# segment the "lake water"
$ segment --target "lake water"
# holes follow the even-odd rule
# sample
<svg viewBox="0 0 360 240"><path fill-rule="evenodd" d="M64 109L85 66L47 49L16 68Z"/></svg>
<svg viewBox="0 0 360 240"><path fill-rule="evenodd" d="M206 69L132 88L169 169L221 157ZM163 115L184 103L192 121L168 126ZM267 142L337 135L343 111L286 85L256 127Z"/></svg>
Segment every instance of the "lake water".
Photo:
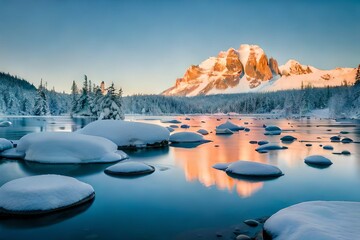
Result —
<svg viewBox="0 0 360 240"><path fill-rule="evenodd" d="M43 217L24 219L0 219L0 239L160 239L203 239L201 234L209 231L215 240L216 234L247 219L269 216L280 209L300 202L312 200L337 200L360 201L360 145L356 143L346 144L330 142L329 138L343 130L350 132L345 136L360 141L360 124L355 122L337 122L333 120L307 119L296 120L255 118L255 117L232 117L233 123L249 127L251 132L241 131L232 135L224 136L214 134L215 126L226 121L228 117L202 116L191 116L190 122L181 117L174 117L191 126L188 130L177 129L176 131L195 131L201 128L214 132L204 138L214 141L192 148L169 147L160 149L144 150L127 152L132 160L145 162L154 166L156 170L153 174L140 177L124 178L108 176L102 172L109 164L79 165L53 165L28 163L21 161L0 159L0 184L21 177L40 174L54 173L72 176L93 186L96 193L95 201L77 208ZM0 137L16 140L26 133L44 131L73 131L86 125L90 119L72 119L65 117L53 118L8 118L14 125L8 128L0 128ZM231 162L238 160L249 160L276 165L284 172L284 176L268 181L252 181L232 178L222 171L213 169L212 165L218 162ZM266 140L280 144L280 136L264 136L263 124L279 126L286 131L282 135L290 134L303 141L312 141L313 146L306 147L304 142L296 141L286 145L288 149L261 154L255 151L257 145L250 144L249 140ZM310 167L304 163L304 157L315 154L327 155L334 164L324 169ZM160 117L140 120L141 121L169 126L160 122ZM331 144L335 151L324 150L318 144ZM348 149L352 154L348 156L331 154ZM131 121L139 117L130 117Z"/></svg>

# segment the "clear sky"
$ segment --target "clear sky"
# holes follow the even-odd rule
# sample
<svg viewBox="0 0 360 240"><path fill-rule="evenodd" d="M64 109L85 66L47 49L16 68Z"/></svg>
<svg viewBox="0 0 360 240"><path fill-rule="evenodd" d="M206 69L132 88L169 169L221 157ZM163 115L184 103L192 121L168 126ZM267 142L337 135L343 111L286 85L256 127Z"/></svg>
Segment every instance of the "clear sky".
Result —
<svg viewBox="0 0 360 240"><path fill-rule="evenodd" d="M360 62L360 0L304 0L300 1L252 0L247 1L235 0L194 0L190 1L155 0L141 1L49 0L0 0L0 70L23 77L38 86L41 77L48 82L49 87L55 86L56 90L69 92L72 80L76 80L81 85L84 73L94 82L104 81L110 84L112 80L117 86L122 86L125 95L136 93L159 93L174 84L176 78L182 77L187 67L192 64L198 64L205 59L231 47L238 48L241 43L256 44L261 46L269 57L273 56L281 65L291 58L319 68L328 69L340 66L347 67L356 67Z"/></svg>

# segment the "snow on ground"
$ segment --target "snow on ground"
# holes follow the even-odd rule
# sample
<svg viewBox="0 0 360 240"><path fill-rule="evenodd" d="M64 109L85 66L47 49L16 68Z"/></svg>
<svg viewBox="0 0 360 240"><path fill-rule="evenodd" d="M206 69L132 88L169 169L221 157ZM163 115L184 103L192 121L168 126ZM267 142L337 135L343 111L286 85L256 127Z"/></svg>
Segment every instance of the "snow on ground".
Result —
<svg viewBox="0 0 360 240"><path fill-rule="evenodd" d="M217 126L216 125L216 129L228 129L232 131L235 131L244 130L245 128L241 126L239 126L235 124L228 120L226 122Z"/></svg>
<svg viewBox="0 0 360 240"><path fill-rule="evenodd" d="M13 143L10 141L4 138L0 138L0 152L8 149L13 148Z"/></svg>
<svg viewBox="0 0 360 240"><path fill-rule="evenodd" d="M175 143L187 143L202 142L206 141L203 137L203 136L197 133L193 132L179 132L171 134L171 135L169 139L170 142Z"/></svg>
<svg viewBox="0 0 360 240"><path fill-rule="evenodd" d="M107 139L101 137L85 135L76 133L60 132L42 132L40 133L33 133L26 135L19 140L16 150L20 153L25 153L25 160L46 163L86 163L109 162L119 161L128 157L123 151L117 151L117 145Z"/></svg>
<svg viewBox="0 0 360 240"><path fill-rule="evenodd" d="M54 210L75 204L86 199L90 200L94 194L94 189L90 185L71 177L56 175L39 175L37 176L33 176L16 179L9 182L0 187L0 212L3 211L21 214L30 214L34 212Z"/></svg>
<svg viewBox="0 0 360 240"><path fill-rule="evenodd" d="M351 240L358 239L360 235L360 202L332 201L311 201L309 202L305 202L282 209L270 217L264 224L264 228L267 233L272 236L274 240L296 240L300 239L333 240Z"/></svg>
<svg viewBox="0 0 360 240"><path fill-rule="evenodd" d="M91 123L87 125L83 128L76 132L83 134L103 137L108 139L114 142L120 147L134 147L139 148L150 147L154 145L159 146L166 145L169 139L170 132L164 127L158 125L146 123L124 121L120 120L99 120Z"/></svg>
<svg viewBox="0 0 360 240"><path fill-rule="evenodd" d="M238 161L230 164L226 169L227 173L239 175L243 176L264 177L275 177L283 175L282 171L278 168L275 166L256 162L239 160L241 161Z"/></svg>
<svg viewBox="0 0 360 240"><path fill-rule="evenodd" d="M312 155L305 158L305 163L309 164L322 165L327 166L332 164L331 160L330 160L327 158L323 156L319 155Z"/></svg>
<svg viewBox="0 0 360 240"><path fill-rule="evenodd" d="M105 169L105 173L119 175L138 175L151 173L155 171L154 167L141 162L137 162L127 161L129 162L124 162L118 163L109 167Z"/></svg>

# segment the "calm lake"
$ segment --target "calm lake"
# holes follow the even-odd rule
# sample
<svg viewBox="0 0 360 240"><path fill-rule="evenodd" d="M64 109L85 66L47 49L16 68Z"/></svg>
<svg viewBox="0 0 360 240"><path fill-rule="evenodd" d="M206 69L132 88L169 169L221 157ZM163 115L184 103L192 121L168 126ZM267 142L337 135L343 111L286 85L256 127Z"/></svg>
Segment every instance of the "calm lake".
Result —
<svg viewBox="0 0 360 240"><path fill-rule="evenodd" d="M128 120L159 124L165 126L171 125L160 123L162 119L177 119L192 127L186 130L179 128L175 131L196 131L201 128L211 131L205 138L213 141L193 148L181 147L171 147L151 150L125 151L132 160L144 162L154 166L156 170L153 174L140 177L125 178L115 177L104 174L103 170L112 164L68 165L53 165L29 163L13 160L0 159L0 184L25 176L53 173L71 176L92 185L96 193L95 201L77 208L43 217L24 219L0 219L0 239L181 239L202 239L202 232L211 232L216 240L216 233L242 222L247 219L269 216L280 209L300 202L312 200L339 200L360 201L360 144L330 143L330 137L336 135L341 131L349 131L344 136L360 141L360 122L348 121L338 122L334 120L308 119L295 120L258 118L246 116L236 116L231 119L233 123L250 128L250 132L241 131L232 135L215 135L214 128L227 120L228 116L190 116L191 120L187 121L184 116L174 117L152 117L147 119L131 116ZM0 137L15 140L30 132L49 131L74 131L84 126L92 120L84 118L72 119L68 117L40 118L2 118L13 122L13 126L6 128L0 128ZM249 160L276 165L284 172L284 176L268 181L258 181L235 179L222 172L211 167L217 162L232 162L238 160ZM299 140L289 144L282 144L280 140L281 136L264 136L263 124L276 125L286 131L281 134L294 136ZM250 140L265 140L287 146L288 149L261 154L255 151L257 144L249 144ZM327 156L334 164L327 168L321 169L308 166L304 162L305 156L316 154ZM323 150L320 144L329 144L335 147L333 151ZM352 153L348 156L332 154L346 149ZM311 141L312 147L306 147L303 141Z"/></svg>

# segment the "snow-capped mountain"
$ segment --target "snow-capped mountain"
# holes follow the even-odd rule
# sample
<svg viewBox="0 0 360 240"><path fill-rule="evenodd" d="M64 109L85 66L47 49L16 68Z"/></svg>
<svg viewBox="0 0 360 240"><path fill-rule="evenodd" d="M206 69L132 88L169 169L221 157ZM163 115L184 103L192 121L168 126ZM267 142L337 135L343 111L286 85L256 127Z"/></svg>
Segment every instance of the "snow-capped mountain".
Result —
<svg viewBox="0 0 360 240"><path fill-rule="evenodd" d="M273 58L268 59L263 49L256 45L242 44L238 50L231 48L225 52L220 52L217 57L210 57L198 65L193 65L188 68L182 78L178 78L174 86L161 93L164 95L171 95L188 96L218 94L284 90L291 89L298 89L309 86L316 87L339 86L343 84L353 84L355 80L356 68L338 68L331 70L321 70L311 66L301 64L295 60L289 60L286 64L279 66L277 61Z"/></svg>

